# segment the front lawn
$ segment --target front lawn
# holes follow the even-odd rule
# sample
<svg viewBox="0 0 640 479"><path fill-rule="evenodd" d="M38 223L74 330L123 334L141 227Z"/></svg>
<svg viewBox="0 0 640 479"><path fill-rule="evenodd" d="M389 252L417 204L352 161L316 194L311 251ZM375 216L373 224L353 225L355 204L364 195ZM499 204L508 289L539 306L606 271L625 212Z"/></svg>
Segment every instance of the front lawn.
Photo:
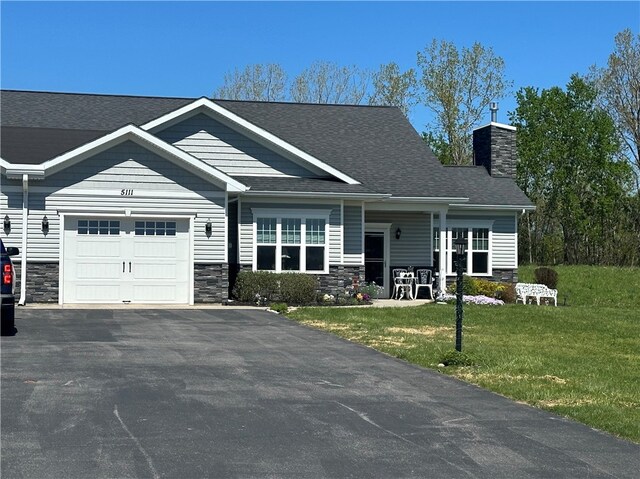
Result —
<svg viewBox="0 0 640 479"><path fill-rule="evenodd" d="M465 305L463 349L474 360L474 365L462 367L438 367L444 354L454 348L455 322L455 306L435 304L405 308L301 308L287 315L292 319L372 347L385 353L428 368L433 368L517 400L563 415L636 442L640 442L640 294L640 269L566 267L557 269L560 275L558 304L564 303L563 286L567 296L567 305L561 307L525 305L487 306ZM528 282L530 272L525 267L521 272L521 278Z"/></svg>

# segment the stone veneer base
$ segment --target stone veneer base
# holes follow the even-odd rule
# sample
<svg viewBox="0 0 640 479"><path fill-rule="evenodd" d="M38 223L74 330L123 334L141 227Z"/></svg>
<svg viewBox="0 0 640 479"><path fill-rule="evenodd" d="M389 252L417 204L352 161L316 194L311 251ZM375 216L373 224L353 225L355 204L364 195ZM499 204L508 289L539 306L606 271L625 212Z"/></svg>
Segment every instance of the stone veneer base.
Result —
<svg viewBox="0 0 640 479"><path fill-rule="evenodd" d="M47 303L57 303L59 299L59 265L56 261L55 263L27 263L26 294L26 302ZM21 265L19 261L14 261L14 267L16 274L16 286L15 288L16 300L20 297L21 272L20 274Z"/></svg>
<svg viewBox="0 0 640 479"><path fill-rule="evenodd" d="M228 264L194 264L194 301L198 303L213 302L220 302L228 298L229 279L228 281ZM57 303L59 299L59 263L28 263L27 268L26 303ZM18 300L20 295L21 269L20 262L14 262L14 268L16 272L16 295Z"/></svg>
<svg viewBox="0 0 640 479"><path fill-rule="evenodd" d="M365 273L365 267L357 265L351 266L336 265L338 266L330 266L329 274L315 275L318 281L319 293L336 294L344 291L345 287L352 284L353 276L358 276L360 282L364 281ZM252 265L238 265L239 271L252 271Z"/></svg>
<svg viewBox="0 0 640 479"><path fill-rule="evenodd" d="M194 264L194 303L208 303L221 302L229 298L229 265L225 263L220 264Z"/></svg>

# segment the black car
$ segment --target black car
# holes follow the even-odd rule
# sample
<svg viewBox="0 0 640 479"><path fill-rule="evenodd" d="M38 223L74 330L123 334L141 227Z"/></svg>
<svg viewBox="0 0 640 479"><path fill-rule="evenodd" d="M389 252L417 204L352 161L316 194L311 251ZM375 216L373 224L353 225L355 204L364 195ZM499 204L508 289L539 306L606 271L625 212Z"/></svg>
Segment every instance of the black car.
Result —
<svg viewBox="0 0 640 479"><path fill-rule="evenodd" d="M13 335L16 333L15 324L15 298L14 294L15 286L15 271L10 257L19 254L18 248L12 247L6 248L0 238L1 290L1 335Z"/></svg>

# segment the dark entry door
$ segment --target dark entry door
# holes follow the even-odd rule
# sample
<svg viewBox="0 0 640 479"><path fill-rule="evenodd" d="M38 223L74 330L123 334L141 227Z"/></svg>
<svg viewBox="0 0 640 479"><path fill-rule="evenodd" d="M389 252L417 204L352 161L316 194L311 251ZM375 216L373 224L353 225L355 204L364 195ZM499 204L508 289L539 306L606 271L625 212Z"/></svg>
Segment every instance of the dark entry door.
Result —
<svg viewBox="0 0 640 479"><path fill-rule="evenodd" d="M384 251L384 233L380 232L381 233L365 233L365 279L368 283L373 282L380 286L385 286L384 277L385 266Z"/></svg>

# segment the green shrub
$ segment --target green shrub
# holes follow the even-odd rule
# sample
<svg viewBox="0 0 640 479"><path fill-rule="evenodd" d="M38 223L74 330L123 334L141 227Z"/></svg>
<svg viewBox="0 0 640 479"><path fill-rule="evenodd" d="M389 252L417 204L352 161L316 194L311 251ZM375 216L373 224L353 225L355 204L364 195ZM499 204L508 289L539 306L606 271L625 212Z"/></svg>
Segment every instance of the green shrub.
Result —
<svg viewBox="0 0 640 479"><path fill-rule="evenodd" d="M546 267L540 267L534 270L534 274L536 283L543 284L552 289L557 289L558 277L558 273L553 269Z"/></svg>
<svg viewBox="0 0 640 479"><path fill-rule="evenodd" d="M490 297L496 297L496 293L501 289L501 283L494 282L486 279L478 278L473 278L475 284L475 288L478 295L482 295Z"/></svg>
<svg viewBox="0 0 640 479"><path fill-rule="evenodd" d="M479 294L478 289L476 283L476 279L466 275L463 275L463 295L475 295ZM457 290L457 279L456 282L452 283L447 289L450 294L456 294Z"/></svg>
<svg viewBox="0 0 640 479"><path fill-rule="evenodd" d="M502 289L500 299L506 303L510 303L512 304L516 302L516 297L517 297L515 288L515 284L510 284L502 283L506 286Z"/></svg>
<svg viewBox="0 0 640 479"><path fill-rule="evenodd" d="M264 298L264 301L273 301L278 290L278 274L262 271L241 271L237 276L235 285L233 291L233 296L238 300L242 302L256 302L257 299Z"/></svg>
<svg viewBox="0 0 640 479"><path fill-rule="evenodd" d="M301 273L283 273L278 275L279 283L280 286L278 295L280 300L289 304L302 305L311 304L316 302L316 292L318 288L317 279L313 276Z"/></svg>
<svg viewBox="0 0 640 479"><path fill-rule="evenodd" d="M460 351L454 350L450 350L441 355L440 362L446 366L473 366L475 362L472 356L466 353Z"/></svg>
<svg viewBox="0 0 640 479"><path fill-rule="evenodd" d="M286 314L288 311L288 307L287 303L277 302L278 303L274 303L270 304L269 308L272 310L281 314Z"/></svg>
<svg viewBox="0 0 640 479"><path fill-rule="evenodd" d="M277 301L299 305L316 303L317 280L313 276L300 273L274 273L262 271L243 271L238 274L233 291L233 295L238 301L250 303L263 303Z"/></svg>

